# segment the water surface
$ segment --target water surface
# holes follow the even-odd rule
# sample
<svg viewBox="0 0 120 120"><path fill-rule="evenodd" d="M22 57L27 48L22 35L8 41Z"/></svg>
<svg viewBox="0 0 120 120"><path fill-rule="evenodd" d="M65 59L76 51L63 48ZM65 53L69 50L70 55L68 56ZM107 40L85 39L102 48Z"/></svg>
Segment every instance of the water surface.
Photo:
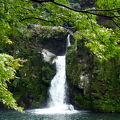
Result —
<svg viewBox="0 0 120 120"><path fill-rule="evenodd" d="M95 113L83 111L79 111L78 113L72 114L55 114L47 115L47 114L45 115L32 113L30 112L20 113L15 111L9 110L0 110L0 120L120 120L120 114L111 114Z"/></svg>

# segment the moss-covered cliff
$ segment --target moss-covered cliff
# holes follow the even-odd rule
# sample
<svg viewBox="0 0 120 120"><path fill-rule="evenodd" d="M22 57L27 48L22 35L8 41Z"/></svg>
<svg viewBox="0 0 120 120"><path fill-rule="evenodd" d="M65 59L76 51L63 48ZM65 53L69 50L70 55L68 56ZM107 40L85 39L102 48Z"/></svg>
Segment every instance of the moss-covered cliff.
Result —
<svg viewBox="0 0 120 120"><path fill-rule="evenodd" d="M45 61L42 54L42 50L45 49L55 54L56 55L64 54L66 50L66 40L67 34L66 30L60 27L51 27L35 25L30 25L28 31L24 34L26 35L22 34L19 36L10 36L14 43L10 47L6 46L6 50L5 51L12 55L16 58L20 58L24 60L23 66L22 66L20 70L17 71L17 79L13 80L9 87L10 91L14 94L14 97L19 105L24 107L25 108L34 108L46 106L47 101L48 97L48 91L50 84L51 79L52 79L55 74L55 68L54 64L49 63Z"/></svg>
<svg viewBox="0 0 120 120"><path fill-rule="evenodd" d="M44 61L43 55L42 54L42 50L45 49L57 55L61 55L65 53L66 49L66 41L68 33L65 29L58 27L29 26L30 29L28 29L27 36L22 34L21 36L11 36L12 41L13 39L14 44L10 46L5 46L7 47L6 52L14 56L14 57L24 59L25 62L19 71L17 71L17 78L11 82L13 83L8 87L14 95L15 99L17 100L18 104L26 108L33 108L42 107L46 105L48 97L48 91L50 84L51 80L55 74L55 69L54 65ZM73 104L76 109L86 109L104 112L120 112L120 94L119 96L120 88L120 58L116 58L107 60L102 62L97 59L95 55L91 52L89 48L86 47L84 39L78 40L71 40L72 46L67 49L67 78L69 89L68 88L69 96L69 102Z"/></svg>
<svg viewBox="0 0 120 120"><path fill-rule="evenodd" d="M90 51L89 49L85 47L84 42L84 40L79 40L78 39L77 44L72 45L70 49L68 50L67 55L67 77L69 85L69 89L70 95L69 93L70 99L71 97L70 102L78 109L87 109L104 112L120 112L120 94L119 96L120 88L120 58L112 59L111 59L107 61L100 62Z"/></svg>

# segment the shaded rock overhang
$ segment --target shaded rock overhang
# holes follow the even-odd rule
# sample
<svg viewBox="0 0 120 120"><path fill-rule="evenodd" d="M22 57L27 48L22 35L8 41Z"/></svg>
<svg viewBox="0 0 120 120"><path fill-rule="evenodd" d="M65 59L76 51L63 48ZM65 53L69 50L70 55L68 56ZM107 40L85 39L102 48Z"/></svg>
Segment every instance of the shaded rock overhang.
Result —
<svg viewBox="0 0 120 120"><path fill-rule="evenodd" d="M31 40L33 41L33 44L38 44L36 45L40 46L40 49L45 49L51 52L57 56L61 56L61 55L65 54L66 50L67 42L67 37L69 33L67 30L62 27L55 27L47 26L33 25L29 25L28 27L31 31L32 36Z"/></svg>

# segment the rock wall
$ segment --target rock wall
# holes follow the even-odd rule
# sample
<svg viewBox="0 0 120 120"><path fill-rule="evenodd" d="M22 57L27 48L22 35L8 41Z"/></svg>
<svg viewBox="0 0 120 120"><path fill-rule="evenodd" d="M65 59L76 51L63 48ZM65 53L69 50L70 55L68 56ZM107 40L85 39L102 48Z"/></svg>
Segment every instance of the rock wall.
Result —
<svg viewBox="0 0 120 120"><path fill-rule="evenodd" d="M69 85L69 95L70 100L69 100L76 108L77 109L82 109L93 110L103 112L120 112L120 95L119 97L120 87L119 85L120 81L120 58L112 59L111 59L108 61L101 62L91 53L89 49L85 47L84 42L84 40L81 40L77 41L77 47L74 43L68 51L67 54L67 77Z"/></svg>
<svg viewBox="0 0 120 120"><path fill-rule="evenodd" d="M31 37L30 41L33 41L34 46L38 45L40 50L41 47L41 49L45 49L54 54L58 56L59 55L65 54L66 48L66 43L68 34L69 34L66 29L65 29L61 27L55 27L43 26L38 26L40 25L36 26L31 29L32 31L31 30L32 38Z"/></svg>
<svg viewBox="0 0 120 120"><path fill-rule="evenodd" d="M16 58L20 58L24 60L25 61L23 65L20 70L17 71L17 78L14 80L10 82L12 82L9 86L10 91L13 93L15 98L20 106L23 106L25 109L30 108L34 108L46 106L47 101L48 97L48 91L50 84L50 83L56 72L54 64L51 64L55 56L64 54L66 50L66 45L67 31L64 29L60 27L49 27L36 25L32 25L28 27L28 32L26 33L28 37L27 37L22 34L20 35L22 36L11 36L12 41L15 43L10 46L6 46L6 52L8 52ZM51 57L49 62L44 61L43 49L51 52L54 53Z"/></svg>
<svg viewBox="0 0 120 120"><path fill-rule="evenodd" d="M6 52L8 52L16 58L21 58L25 61L23 65L19 71L17 71L17 78L11 82L13 83L9 87L18 103L20 105L26 108L36 108L43 107L46 105L48 97L48 90L52 79L55 74L55 69L54 64L51 64L55 56L64 54L66 50L66 39L68 34L66 30L60 28L60 27L56 28L52 27L43 27L37 26L33 28L28 30L29 37L25 37L24 35L18 36L11 36L12 41L13 39L14 44L6 48ZM85 46L84 39L80 40L71 40L72 46L67 49L67 79L69 88L68 91L68 95L70 99L68 101L74 105L76 109L83 109L99 111L104 112L120 112L120 94L119 96L120 90L120 58L112 59L108 61L101 62L97 60L96 56L94 56L90 50ZM45 49L55 54L51 57L49 63L44 60L42 53L43 49Z"/></svg>

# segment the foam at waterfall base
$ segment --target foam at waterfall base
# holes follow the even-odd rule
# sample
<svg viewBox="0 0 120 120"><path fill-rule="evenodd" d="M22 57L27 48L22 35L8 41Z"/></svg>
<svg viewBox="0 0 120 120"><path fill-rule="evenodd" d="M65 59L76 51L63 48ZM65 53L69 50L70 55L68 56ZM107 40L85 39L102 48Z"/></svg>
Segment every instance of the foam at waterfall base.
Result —
<svg viewBox="0 0 120 120"><path fill-rule="evenodd" d="M75 108L71 105L64 105L60 106L57 106L43 109L37 109L29 110L27 111L35 114L74 114L78 112L78 111L73 109Z"/></svg>

